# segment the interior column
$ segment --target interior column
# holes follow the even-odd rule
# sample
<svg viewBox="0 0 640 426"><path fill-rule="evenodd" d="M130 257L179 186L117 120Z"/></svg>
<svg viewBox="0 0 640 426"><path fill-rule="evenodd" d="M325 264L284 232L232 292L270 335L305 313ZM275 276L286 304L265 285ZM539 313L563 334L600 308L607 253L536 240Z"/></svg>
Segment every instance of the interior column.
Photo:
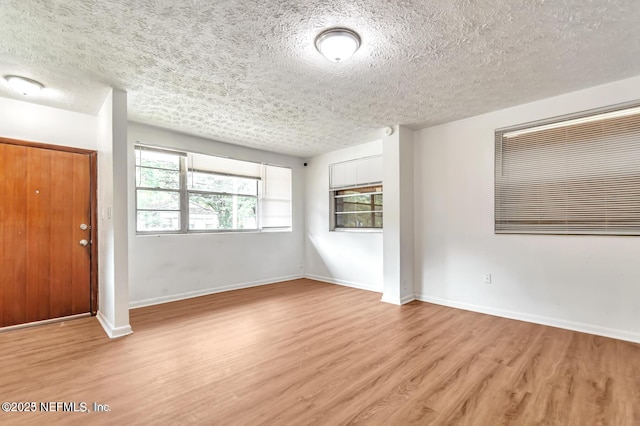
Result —
<svg viewBox="0 0 640 426"><path fill-rule="evenodd" d="M383 137L383 189L384 193L383 216L383 262L384 288L381 301L400 305L415 300L413 283L414 233L413 202L413 131L403 126L395 126L391 135Z"/></svg>

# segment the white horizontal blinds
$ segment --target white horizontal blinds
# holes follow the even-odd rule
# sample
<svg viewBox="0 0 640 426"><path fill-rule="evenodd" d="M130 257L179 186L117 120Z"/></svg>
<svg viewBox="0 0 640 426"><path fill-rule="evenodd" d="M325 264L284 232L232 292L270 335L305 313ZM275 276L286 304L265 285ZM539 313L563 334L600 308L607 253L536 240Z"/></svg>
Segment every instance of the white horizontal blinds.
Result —
<svg viewBox="0 0 640 426"><path fill-rule="evenodd" d="M564 126L546 126L512 132L496 132L495 229L497 233L597 234L624 235L640 235L640 112L632 115L612 116L594 121L578 120L567 121Z"/></svg>
<svg viewBox="0 0 640 426"><path fill-rule="evenodd" d="M222 174L260 178L262 165L259 163L244 161L221 157L192 153L188 153L188 165L190 170L207 171Z"/></svg>
<svg viewBox="0 0 640 426"><path fill-rule="evenodd" d="M344 162L336 163L330 165L330 190L342 188L364 186L382 182L383 169L381 156L373 156Z"/></svg>
<svg viewBox="0 0 640 426"><path fill-rule="evenodd" d="M291 198L292 174L290 168L267 165L264 165L264 171L262 201L262 228L284 228L292 226L291 213Z"/></svg>

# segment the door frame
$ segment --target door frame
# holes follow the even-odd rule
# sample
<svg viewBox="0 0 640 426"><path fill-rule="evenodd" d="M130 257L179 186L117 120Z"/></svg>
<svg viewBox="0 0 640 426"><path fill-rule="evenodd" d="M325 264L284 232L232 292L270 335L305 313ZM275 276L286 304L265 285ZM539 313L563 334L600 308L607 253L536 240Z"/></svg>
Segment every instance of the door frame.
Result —
<svg viewBox="0 0 640 426"><path fill-rule="evenodd" d="M29 141L0 137L0 143L14 145L80 154L87 155L90 163L90 197L91 221L90 270L90 312L93 317L97 314L98 304L98 225L97 202L97 151L93 150Z"/></svg>

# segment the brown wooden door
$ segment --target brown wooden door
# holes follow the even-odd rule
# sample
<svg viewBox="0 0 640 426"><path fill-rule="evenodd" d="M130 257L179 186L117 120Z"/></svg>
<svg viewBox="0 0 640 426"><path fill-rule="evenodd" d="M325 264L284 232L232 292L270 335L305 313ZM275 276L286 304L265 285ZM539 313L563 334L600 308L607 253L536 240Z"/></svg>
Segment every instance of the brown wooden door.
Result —
<svg viewBox="0 0 640 426"><path fill-rule="evenodd" d="M29 146L0 143L0 326L7 326L90 312L91 306L91 247L80 245L81 240L91 241L91 155ZM90 229L82 230L80 224L86 224Z"/></svg>

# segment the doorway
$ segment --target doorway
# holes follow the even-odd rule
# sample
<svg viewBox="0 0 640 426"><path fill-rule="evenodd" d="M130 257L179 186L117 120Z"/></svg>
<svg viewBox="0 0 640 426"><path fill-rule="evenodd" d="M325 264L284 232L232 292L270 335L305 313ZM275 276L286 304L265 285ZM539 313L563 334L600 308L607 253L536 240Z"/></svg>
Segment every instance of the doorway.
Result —
<svg viewBox="0 0 640 426"><path fill-rule="evenodd" d="M97 277L96 152L87 150L0 138L0 327L4 327L88 313L95 315L97 308Z"/></svg>

